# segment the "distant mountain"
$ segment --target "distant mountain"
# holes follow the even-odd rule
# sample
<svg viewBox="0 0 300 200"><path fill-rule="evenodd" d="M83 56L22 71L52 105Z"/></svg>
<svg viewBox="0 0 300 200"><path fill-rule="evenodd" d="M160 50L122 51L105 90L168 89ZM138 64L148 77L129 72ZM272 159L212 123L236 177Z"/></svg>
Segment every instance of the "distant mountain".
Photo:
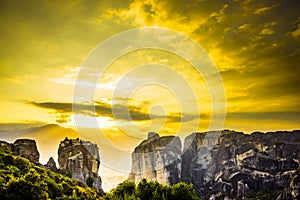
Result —
<svg viewBox="0 0 300 200"><path fill-rule="evenodd" d="M48 125L45 123L33 122L31 123L0 123L0 138L10 142L13 142L16 138L21 137L24 133L33 128Z"/></svg>
<svg viewBox="0 0 300 200"><path fill-rule="evenodd" d="M16 125L15 129L13 125L6 125L2 124L2 126L0 125L0 136L0 140L4 140L12 143L15 139L20 138L34 139L36 141L38 149L41 154L40 158L41 158L40 162L43 164L46 164L49 158L52 157L57 161L57 152L59 145L60 141L64 140L66 137L73 138L79 138L78 133L74 130L69 128L65 128L55 124L41 125Z"/></svg>

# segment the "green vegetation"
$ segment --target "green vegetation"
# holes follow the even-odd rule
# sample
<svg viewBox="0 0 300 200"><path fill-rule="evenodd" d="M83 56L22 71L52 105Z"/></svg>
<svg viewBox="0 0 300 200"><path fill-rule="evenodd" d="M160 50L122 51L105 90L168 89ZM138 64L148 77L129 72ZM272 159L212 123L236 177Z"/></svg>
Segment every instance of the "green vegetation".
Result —
<svg viewBox="0 0 300 200"><path fill-rule="evenodd" d="M93 187L94 179L93 178L89 176L86 180L86 182L87 186L92 187Z"/></svg>
<svg viewBox="0 0 300 200"><path fill-rule="evenodd" d="M70 178L72 178L72 171L70 170L60 169L59 168L58 173L66 176Z"/></svg>
<svg viewBox="0 0 300 200"><path fill-rule="evenodd" d="M19 156L12 155L5 147L0 146L0 200L26 200L37 199L41 200L48 199L55 199L59 200L68 199L86 199L90 200L94 199L119 200L135 200L139 199L144 200L168 199L177 200L193 200L199 199L196 194L191 184L181 183L171 186L166 186L154 181L149 181L144 179L138 184L131 182L124 182L119 185L109 193L104 194L104 193L93 188L92 187L94 180L91 176L87 178L86 183L90 187L86 187L83 183L70 179L71 172L62 170L58 173L42 168L33 164L28 160Z"/></svg>
<svg viewBox="0 0 300 200"><path fill-rule="evenodd" d="M104 193L93 188L89 187L85 187L83 183L73 180L67 176L52 172L52 171L39 167L33 164L28 160L19 156L14 156L4 147L0 146L0 200L29 200L36 199L40 200L47 199L55 199L59 200L68 199L86 199L90 200L95 199L103 199Z"/></svg>
<svg viewBox="0 0 300 200"><path fill-rule="evenodd" d="M156 181L149 181L143 178L142 181L136 185L132 182L124 182L120 184L114 189L109 193L106 194L104 198L107 200L116 200L114 199L121 200L200 200L193 188L192 184L180 183L170 186L166 186L161 184Z"/></svg>
<svg viewBox="0 0 300 200"><path fill-rule="evenodd" d="M91 187L94 181L92 177L87 177L86 184L90 187L87 187L82 183L69 178L72 172L61 171L57 173L51 171L37 166L33 164L28 160L19 156L12 155L6 148L0 146L0 200L28 200L35 199L42 200L47 199L65 200L63 199L74 200L91 200L95 199L116 200L200 200L193 188L193 185L181 182L171 186L163 185L155 181L151 181L144 179L136 185L135 183L126 181L120 184L108 193L104 193ZM275 199L279 194L278 192L262 191L258 192L252 191L248 191L243 197L247 199L257 199L264 200Z"/></svg>

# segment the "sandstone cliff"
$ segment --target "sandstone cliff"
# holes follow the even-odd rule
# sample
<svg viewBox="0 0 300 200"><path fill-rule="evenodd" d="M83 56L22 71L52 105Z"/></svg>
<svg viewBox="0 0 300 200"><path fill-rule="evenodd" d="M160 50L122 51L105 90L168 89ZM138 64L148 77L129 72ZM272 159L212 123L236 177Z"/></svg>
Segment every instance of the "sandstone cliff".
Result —
<svg viewBox="0 0 300 200"><path fill-rule="evenodd" d="M46 168L54 172L58 172L57 165L56 167L56 163L53 158L54 157L50 157L48 161L44 166Z"/></svg>
<svg viewBox="0 0 300 200"><path fill-rule="evenodd" d="M66 138L65 140L60 143L58 153L58 161L60 169L72 172L72 178L80 181L85 184L88 177L92 177L94 181L92 186L98 189L101 189L101 179L98 174L98 171L100 163L99 151L97 145L90 142L84 141L78 139L70 139Z"/></svg>
<svg viewBox="0 0 300 200"><path fill-rule="evenodd" d="M154 133L149 133L147 139L142 142L137 146L132 154L132 169L128 180L138 182L144 177L152 180L156 180L162 183L172 184L182 181L189 183L193 183L195 189L200 196L204 197L215 196L213 197L237 196L243 198L247 192L268 191L275 191L280 192L278 199L285 199L288 197L292 197L296 198L299 187L299 182L300 136L300 131L263 133L257 132L250 134L246 134L239 132L226 130L222 131L215 131L204 133L194 133L185 138L183 151L181 148L180 138L174 136L162 137Z"/></svg>
<svg viewBox="0 0 300 200"><path fill-rule="evenodd" d="M38 152L35 140L27 139L18 139L13 143L11 144L4 141L0 141L0 145L4 146L9 150L17 155L24 157L30 160L32 163L39 164L39 152Z"/></svg>
<svg viewBox="0 0 300 200"><path fill-rule="evenodd" d="M132 166L131 173L128 179L135 182L139 182L144 177L152 180L156 180L164 184L174 184L180 181L181 167L181 143L178 137L171 136L159 137L157 133L149 132L147 140L144 140L141 144L137 146L132 154Z"/></svg>
<svg viewBox="0 0 300 200"><path fill-rule="evenodd" d="M214 136L218 136L218 132L199 133L195 133L189 136L185 139L184 150L182 158L182 181L193 183L196 190L201 196L205 196L213 194L217 196L225 195L242 197L246 191L251 191L274 190L282 191L295 189L298 182L293 180L298 180L298 173L300 153L300 131L267 133L265 134L257 132L250 135L232 131L224 131L220 132L220 138Z"/></svg>

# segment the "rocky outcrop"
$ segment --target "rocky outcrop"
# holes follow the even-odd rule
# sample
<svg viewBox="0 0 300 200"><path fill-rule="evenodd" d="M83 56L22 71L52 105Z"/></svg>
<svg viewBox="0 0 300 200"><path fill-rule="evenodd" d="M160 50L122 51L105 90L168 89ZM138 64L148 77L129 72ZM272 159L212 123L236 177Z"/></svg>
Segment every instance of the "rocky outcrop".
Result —
<svg viewBox="0 0 300 200"><path fill-rule="evenodd" d="M204 133L194 133L185 138L184 145L182 160L182 181L190 183L193 183L197 185L202 183L211 179L212 173L209 169L212 160L212 156L211 152L214 146L219 143L220 132L209 132L208 134ZM200 177L196 180L195 177ZM205 169L205 174L204 172L202 169Z"/></svg>
<svg viewBox="0 0 300 200"><path fill-rule="evenodd" d="M44 167L54 172L58 172L57 165L56 167L56 163L53 158L54 157L50 157L49 161L44 165Z"/></svg>
<svg viewBox="0 0 300 200"><path fill-rule="evenodd" d="M132 168L129 180L139 182L142 178L146 178L159 181L161 183L173 184L181 181L193 184L196 191L201 197L221 198L238 197L243 199L248 192L267 191L280 193L278 199L296 198L299 193L299 180L300 138L300 131L263 133L257 132L250 134L246 134L239 132L226 130L222 131L214 131L202 133L194 133L185 138L184 145L182 152L179 138L174 136L162 137L155 133L150 132L147 139L137 146L132 154Z"/></svg>
<svg viewBox="0 0 300 200"><path fill-rule="evenodd" d="M101 189L101 179L98 174L98 170L100 165L100 161L99 152L97 145L90 142L81 140L77 138L78 139L70 139L66 138L65 140L60 143L58 153L58 161L60 169L72 172L72 178L80 181L85 184L88 177L92 177L94 181L92 186L98 189Z"/></svg>
<svg viewBox="0 0 300 200"><path fill-rule="evenodd" d="M179 137L169 136L159 137L158 133L149 132L147 140L144 140L141 144L137 146L132 154L132 166L131 173L128 179L135 182L139 182L143 178L147 178L151 180L156 180L164 184L174 184L180 181L181 167L181 143Z"/></svg>
<svg viewBox="0 0 300 200"><path fill-rule="evenodd" d="M93 180L93 187L101 190L101 179L98 174L98 171L100 163L99 151L97 145L90 142L77 139L66 139L60 143L58 153L58 160L61 171L71 172L72 178L80 181L86 184L87 177L91 177ZM19 139L11 144L4 141L0 141L0 145L6 147L10 151L15 154L27 158L31 162L40 166L43 167L39 162L39 152L38 152L35 140L25 139ZM44 167L51 170L55 172L59 171L52 156Z"/></svg>
<svg viewBox="0 0 300 200"><path fill-rule="evenodd" d="M9 143L5 141L0 141L0 146L4 147L10 151L11 153L12 151L12 144Z"/></svg>
<svg viewBox="0 0 300 200"><path fill-rule="evenodd" d="M17 139L12 145L12 151L16 153L16 154L26 158L30 160L32 163L39 164L39 156L40 156L38 151L37 148L35 140L27 139Z"/></svg>
<svg viewBox="0 0 300 200"><path fill-rule="evenodd" d="M243 197L248 190L257 191L265 190L280 191L287 190L287 188L291 188L290 184L292 179L298 174L299 163L300 139L300 131L267 133L265 134L257 132L249 135L238 132L224 130L226 131L219 132L220 138L217 132L199 133L195 133L189 136L185 139L184 150L182 158L182 180L193 183L196 190L200 196L206 196L210 195L219 196L223 195Z"/></svg>
<svg viewBox="0 0 300 200"><path fill-rule="evenodd" d="M26 158L33 163L38 164L39 164L39 152L38 152L35 140L27 139L19 139L17 140L11 144L4 141L0 141L0 145L3 146L5 146L8 150L16 154L25 158Z"/></svg>

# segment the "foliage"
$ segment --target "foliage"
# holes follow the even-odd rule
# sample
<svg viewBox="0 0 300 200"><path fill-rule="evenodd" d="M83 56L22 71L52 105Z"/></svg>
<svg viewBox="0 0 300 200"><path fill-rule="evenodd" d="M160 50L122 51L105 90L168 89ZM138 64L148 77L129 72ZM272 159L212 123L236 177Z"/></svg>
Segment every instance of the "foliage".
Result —
<svg viewBox="0 0 300 200"><path fill-rule="evenodd" d="M35 165L28 160L19 156L13 155L3 147L0 145L0 200L4 199L8 200L13 199L13 200L40 199L84 199L129 200L156 200L160 199L165 200L187 200L200 199L196 194L191 184L180 183L170 186L163 185L155 181L151 181L143 179L137 185L132 182L126 181L120 184L110 192L105 194L104 193L93 188L91 188L94 182L92 177L87 177L86 184L90 187L85 187L83 183L71 179L72 174L68 171L62 170L58 173L53 172Z"/></svg>
<svg viewBox="0 0 300 200"><path fill-rule="evenodd" d="M64 175L69 176L67 177L72 178L72 171L71 170L59 169L58 173Z"/></svg>
<svg viewBox="0 0 300 200"><path fill-rule="evenodd" d="M91 200L95 199L116 200L200 200L193 188L193 185L181 182L174 185L169 186L161 184L156 181L150 181L146 179L142 179L137 185L132 182L126 181L120 184L109 192L105 194L101 191L91 188L95 180L91 177L87 177L86 184L90 187L86 187L83 183L71 179L67 176L72 176L69 171L61 170L58 174L33 164L28 160L19 156L12 155L6 148L0 146L0 200L4 200L55 199L59 200L76 199L86 199ZM276 199L279 193L270 191L262 191L258 192L252 191L248 191L244 196L245 199L258 199L263 200Z"/></svg>
<svg viewBox="0 0 300 200"><path fill-rule="evenodd" d="M15 156L5 149L4 147L0 146L0 200L4 199L8 200L45 199L90 199L88 200L97 199L103 199L103 192L97 190L89 187L85 187L83 183L73 180L67 176L52 172L52 171L42 168L33 164L28 160L19 156Z"/></svg>
<svg viewBox="0 0 300 200"><path fill-rule="evenodd" d="M109 193L105 194L105 199L108 200L114 199L121 200L178 200L195 200L200 199L196 194L191 184L181 183L183 182L170 186L163 185L155 181L149 181L143 178L139 184L135 186L135 183L126 181L120 184L114 189Z"/></svg>
<svg viewBox="0 0 300 200"><path fill-rule="evenodd" d="M94 179L93 178L89 176L88 178L87 176L86 182L87 186L92 187L93 187Z"/></svg>
<svg viewBox="0 0 300 200"><path fill-rule="evenodd" d="M135 183L126 181L120 184L109 193L106 194L91 187L95 181L91 176L87 178L86 183L89 187L85 187L83 183L71 179L67 176L73 176L67 171L61 170L60 173L55 173L49 170L40 167L33 164L26 159L19 156L13 155L0 146L0 200L4 199L8 200L45 199L56 199L60 200L69 199L91 199L135 200L139 200L178 199L199 199L196 194L191 185L184 183L179 183L172 186L166 186L154 181L150 181L143 179L137 186Z"/></svg>

